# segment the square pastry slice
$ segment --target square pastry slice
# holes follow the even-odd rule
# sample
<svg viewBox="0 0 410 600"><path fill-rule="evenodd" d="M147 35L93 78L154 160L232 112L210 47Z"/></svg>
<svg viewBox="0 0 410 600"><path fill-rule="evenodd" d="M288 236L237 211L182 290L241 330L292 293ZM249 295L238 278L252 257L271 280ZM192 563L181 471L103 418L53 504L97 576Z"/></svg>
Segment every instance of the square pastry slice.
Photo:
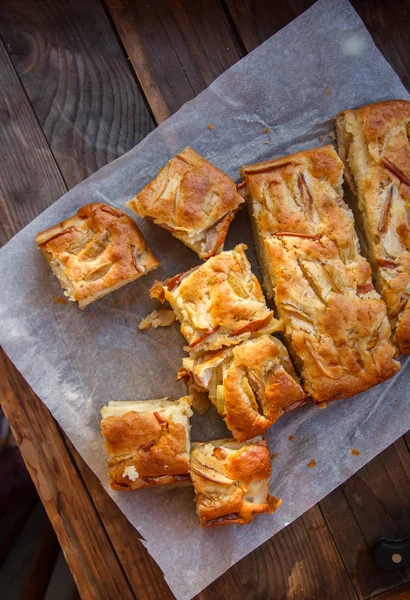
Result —
<svg viewBox="0 0 410 600"><path fill-rule="evenodd" d="M101 410L102 419L101 428L105 441L105 446L109 456L108 463L108 471L111 488L117 490L132 490L150 486L179 483L189 481L190 421L192 414L190 397L183 397L176 401L165 399L142 401L127 401L111 402Z"/></svg>
<svg viewBox="0 0 410 600"><path fill-rule="evenodd" d="M147 246L142 235L134 221L125 213L107 204L95 203L80 208L76 215L59 224L36 235L36 243L43 252L53 271L60 281L69 300L78 302L80 308L133 281L148 272L158 267L160 263Z"/></svg>
<svg viewBox="0 0 410 600"><path fill-rule="evenodd" d="M153 181L149 184L133 199L128 202L128 207L141 217L146 217L167 230L204 259L214 255L222 249L227 232L235 213L243 202L243 198L237 193L236 184L225 174L199 154L188 147L169 161Z"/></svg>
<svg viewBox="0 0 410 600"><path fill-rule="evenodd" d="M311 237L326 235L337 244L342 259L346 262L355 258L359 250L358 240L355 231L353 214L342 198L343 164L332 146L329 145L261 163L242 167L240 171L245 183L244 193L249 203L259 257L263 268L265 264L263 239L273 234L277 235L296 234ZM267 291L270 296L272 292L269 288L269 278L266 278Z"/></svg>
<svg viewBox="0 0 410 600"><path fill-rule="evenodd" d="M402 353L410 354L410 143L410 101L397 100L368 105L356 110L346 110L338 116L336 123L339 154L345 164L347 180L356 199L351 199L364 239L363 247L372 266L377 288L386 302L396 341Z"/></svg>
<svg viewBox="0 0 410 600"><path fill-rule="evenodd" d="M268 494L271 471L271 463L267 443L259 436L247 442L241 443L231 439L223 439L202 443L193 443L190 458L190 472L195 491L197 512L201 526L205 528L209 527L233 524L246 524L253 520L254 514L267 512L272 514L282 502Z"/></svg>
<svg viewBox="0 0 410 600"><path fill-rule="evenodd" d="M244 342L233 347L191 356L183 359L183 365L179 372L179 379L184 379L188 389L193 394L197 391L207 391L211 400L225 421L228 428L238 441L244 441L264 432L284 413L305 403L305 395L301 387L285 346L273 336L265 335Z"/></svg>
<svg viewBox="0 0 410 600"><path fill-rule="evenodd" d="M391 329L385 305L371 283L371 270L366 260L360 256L353 262L346 265L340 254L337 244L324 236L318 239L290 236L272 236L264 241L267 272L274 294L279 316L283 321L289 348L304 385L305 391L318 403L352 396L392 377L401 367L394 359L395 349L390 340Z"/></svg>
<svg viewBox="0 0 410 600"><path fill-rule="evenodd" d="M278 330L280 326L267 306L259 282L253 274L245 253L246 245L240 244L231 251L225 251L209 259L203 264L163 282L157 282L150 291L151 297L169 302L181 324L181 331L193 351L202 351L234 345L248 338Z"/></svg>

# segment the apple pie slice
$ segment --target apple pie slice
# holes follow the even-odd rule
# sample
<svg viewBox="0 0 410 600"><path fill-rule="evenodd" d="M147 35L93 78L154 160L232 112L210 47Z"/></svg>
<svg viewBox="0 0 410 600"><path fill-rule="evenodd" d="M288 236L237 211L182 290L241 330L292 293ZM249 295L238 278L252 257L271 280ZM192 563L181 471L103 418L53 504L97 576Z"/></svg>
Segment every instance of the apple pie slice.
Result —
<svg viewBox="0 0 410 600"><path fill-rule="evenodd" d="M197 512L201 526L205 528L233 524L245 524L252 521L254 514L268 512L269 514L275 511L282 502L268 493L271 470L271 463L267 443L260 436L243 443L230 439L223 439L202 443L193 443L190 458L190 472L195 491Z"/></svg>
<svg viewBox="0 0 410 600"><path fill-rule="evenodd" d="M190 420L192 414L190 397L183 397L176 401L172 401L165 398L157 400L111 402L101 410L102 419L101 428L105 441L105 446L109 455L108 470L111 488L117 490L132 490L150 486L189 482Z"/></svg>
<svg viewBox="0 0 410 600"><path fill-rule="evenodd" d="M287 342L305 389L317 403L351 396L387 379L397 372L400 364L393 360L395 350L390 341L390 325L386 315L386 306L373 287L370 266L361 254L352 213L341 197L343 164L332 147L326 146L264 163L243 167L241 171L244 177L266 287L270 297L275 299L279 317L283 320Z"/></svg>
<svg viewBox="0 0 410 600"><path fill-rule="evenodd" d="M81 308L136 279L161 265L145 242L135 222L125 213L107 204L95 203L81 207L73 217L36 235L36 243L43 252L53 271L62 285L69 300L76 301Z"/></svg>
<svg viewBox="0 0 410 600"><path fill-rule="evenodd" d="M188 147L169 161L153 181L149 184L133 199L128 202L128 207L141 217L146 217L167 230L204 259L214 255L223 249L223 245L230 224L243 201L242 197L238 194L234 182L224 173L195 151Z"/></svg>
<svg viewBox="0 0 410 600"><path fill-rule="evenodd" d="M283 413L302 405L305 401L305 395L300 385L287 351L283 344L273 336L264 335L257 338L243 342L232 348L226 348L197 355L193 354L183 360L178 379L184 379L190 393L206 391L219 413L224 419L228 428L238 441L244 441L265 432Z"/></svg>
<svg viewBox="0 0 410 600"><path fill-rule="evenodd" d="M317 403L349 397L363 391L392 377L400 369L400 364L394 360L395 350L390 340L391 329L385 305L371 283L371 270L366 260L360 256L353 262L346 265L340 256L338 245L328 238L309 239L283 235L269 237L264 241L268 271L279 315L283 321L289 348L304 385L305 390Z"/></svg>
<svg viewBox="0 0 410 600"><path fill-rule="evenodd" d="M151 297L169 302L181 324L181 331L188 343L191 350L196 352L215 349L236 344L248 338L275 331L280 328L279 322L274 318L273 313L267 306L258 280L253 274L245 253L246 245L240 244L231 251L225 251L209 259L203 264L163 282L156 282L150 291Z"/></svg>
<svg viewBox="0 0 410 600"><path fill-rule="evenodd" d="M410 140L410 101L395 100L366 106L356 110L346 110L338 116L336 123L339 154L345 164L347 180L356 199L354 203L356 217L364 236L364 248L373 269L376 285L386 303L396 341L402 353L410 355Z"/></svg>

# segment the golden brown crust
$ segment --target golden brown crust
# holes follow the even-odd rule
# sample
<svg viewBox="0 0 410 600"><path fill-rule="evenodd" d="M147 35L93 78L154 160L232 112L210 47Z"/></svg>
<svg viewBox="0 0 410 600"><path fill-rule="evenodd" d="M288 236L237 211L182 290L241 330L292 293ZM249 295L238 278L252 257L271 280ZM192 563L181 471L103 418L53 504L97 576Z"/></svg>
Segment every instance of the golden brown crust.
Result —
<svg viewBox="0 0 410 600"><path fill-rule="evenodd" d="M101 430L105 440L105 446L109 455L108 466L110 484L113 489L127 490L138 489L146 486L182 482L187 480L189 460L189 418L192 414L190 407L191 401L189 397L184 397L175 402L162 401L158 407L152 407L149 402L135 402L128 412L127 406L119 415L108 406L102 412ZM114 403L118 406L123 403Z"/></svg>
<svg viewBox="0 0 410 600"><path fill-rule="evenodd" d="M339 154L345 163L348 180L353 192L357 194L357 210L360 215L367 246L368 257L371 262L377 286L388 307L388 313L395 331L395 338L401 351L406 354L410 352L409 308L410 284L410 102L400 100L368 105L356 110L347 110L339 115L336 122Z"/></svg>
<svg viewBox="0 0 410 600"><path fill-rule="evenodd" d="M179 373L179 378L184 378L189 392L192 388L208 392L212 401L234 436L239 441L244 441L265 432L285 411L290 410L304 403L305 395L299 384L287 351L281 342L272 336L264 335L257 338L243 342L235 347L193 355L183 359L183 365Z"/></svg>
<svg viewBox="0 0 410 600"><path fill-rule="evenodd" d="M80 208L76 215L36 235L36 242L60 280L70 300L78 302L80 308L132 281L161 265L145 243L144 239L136 224L126 213L106 204L94 203Z"/></svg>
<svg viewBox="0 0 410 600"><path fill-rule="evenodd" d="M393 359L395 350L389 340L390 332L385 306L372 286L370 266L360 254L352 213L341 197L342 163L331 145L319 149L303 152L263 164L243 168L256 236L266 286L271 297L275 297L279 316L283 321L291 353L300 372L305 390L318 402L351 396L383 381L397 372L399 365Z"/></svg>
<svg viewBox="0 0 410 600"><path fill-rule="evenodd" d="M267 308L259 282L253 274L245 253L246 246L241 244L231 251L226 251L209 259L203 264L187 272L176 276L162 283L157 282L150 291L152 297L169 302L181 324L181 331L193 352L198 352L237 344L247 338L278 330L280 326L273 316L272 311Z"/></svg>
<svg viewBox="0 0 410 600"><path fill-rule="evenodd" d="M243 202L242 198L237 192L234 182L225 174L199 154L188 147L168 162L153 181L144 188L128 205L138 216L146 217L169 231L204 259L212 256L222 249L227 232L235 213Z"/></svg>
<svg viewBox="0 0 410 600"><path fill-rule="evenodd" d="M336 242L344 259L348 260L355 255L358 249L354 228L353 215L343 200L341 187L342 183L343 164L331 145L298 153L286 157L254 165L242 167L240 171L246 182L246 194L251 206L251 211L257 230L257 234L263 237L280 232L298 233L310 236L325 235Z"/></svg>
<svg viewBox="0 0 410 600"><path fill-rule="evenodd" d="M274 283L275 299L279 314L284 323L286 336L290 344L306 390L316 402L321 402L349 397L390 378L399 370L399 363L393 360L395 351L390 341L390 327L384 303L375 292L370 279L370 267L363 257L359 256L355 262L345 265L341 259L335 242L323 237L319 240L310 240L287 237L272 237L264 240L271 278Z"/></svg>
<svg viewBox="0 0 410 600"><path fill-rule="evenodd" d="M246 524L253 520L253 515L258 513L271 512L273 505L268 493L271 465L268 447L266 442L260 438L255 438L243 444L228 439L209 442L192 444L190 463L191 478L195 489L197 509L201 527L207 527L221 526L235 523L240 524ZM277 500L276 507L281 503Z"/></svg>

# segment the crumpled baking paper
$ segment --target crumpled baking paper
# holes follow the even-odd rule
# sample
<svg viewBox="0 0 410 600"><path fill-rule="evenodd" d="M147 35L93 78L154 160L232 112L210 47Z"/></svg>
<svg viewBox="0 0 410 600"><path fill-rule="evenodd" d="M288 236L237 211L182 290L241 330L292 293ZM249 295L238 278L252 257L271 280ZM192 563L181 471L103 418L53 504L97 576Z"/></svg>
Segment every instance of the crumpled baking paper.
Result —
<svg viewBox="0 0 410 600"><path fill-rule="evenodd" d="M144 399L183 394L183 385L173 383L182 356L184 341L176 324L172 328L138 331L138 322L155 307L147 293L154 280L166 278L198 263L197 257L167 232L145 221L139 222L144 235L163 264L161 268L88 307L83 313L72 303L64 305L53 301L63 293L41 253L35 248L34 237L40 231L72 215L82 204L104 201L120 208L152 179L169 158L189 145L236 179L239 166L331 142L328 133L333 128L333 117L342 110L385 99L409 97L393 70L380 54L360 19L346 0L322 0L222 75L212 85L144 139L139 145L71 190L12 239L0 252L1 305L0 310L0 341L8 355L52 413L116 503L140 533L178 600L189 599L247 554L299 516L410 428L409 360L402 360L402 370L395 378L355 398L335 402L322 411L310 404L282 417L269 431L270 450L280 455L273 461L271 492L284 500L276 514L257 516L253 524L201 531L195 512L192 488L143 490L132 493L114 492L108 488L103 443L99 429L99 409L110 400ZM231 226L226 249L245 241L257 273L247 209L242 209ZM193 438L204 440L225 434L223 423L212 410L203 417L194 417ZM306 468L312 458L317 462L316 468ZM352 447L360 451L360 456L350 455Z"/></svg>

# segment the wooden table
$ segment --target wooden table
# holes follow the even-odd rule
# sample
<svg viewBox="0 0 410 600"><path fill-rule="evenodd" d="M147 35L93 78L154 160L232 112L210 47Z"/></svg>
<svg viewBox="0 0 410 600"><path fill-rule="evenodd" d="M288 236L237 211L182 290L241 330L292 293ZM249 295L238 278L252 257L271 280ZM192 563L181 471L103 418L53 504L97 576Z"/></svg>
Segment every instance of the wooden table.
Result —
<svg viewBox="0 0 410 600"><path fill-rule="evenodd" d="M158 124L211 83L221 73L307 8L312 0L281 2L262 0L107 0L105 4L95 0L3 0L0 6L0 63L2 140L0 147L0 242L4 242L69 189L108 162L132 148ZM410 436L400 439L312 509L228 571L197 597L201 599L346 600L375 597L379 600L410 598L410 569L383 572L376 570L368 547L380 536L402 537L410 534ZM3 353L0 369L1 401L25 461L63 549L83 599L152 600L173 598L158 567L148 555L134 530L114 504L21 376ZM410 89L410 1L353 1L379 47Z"/></svg>

